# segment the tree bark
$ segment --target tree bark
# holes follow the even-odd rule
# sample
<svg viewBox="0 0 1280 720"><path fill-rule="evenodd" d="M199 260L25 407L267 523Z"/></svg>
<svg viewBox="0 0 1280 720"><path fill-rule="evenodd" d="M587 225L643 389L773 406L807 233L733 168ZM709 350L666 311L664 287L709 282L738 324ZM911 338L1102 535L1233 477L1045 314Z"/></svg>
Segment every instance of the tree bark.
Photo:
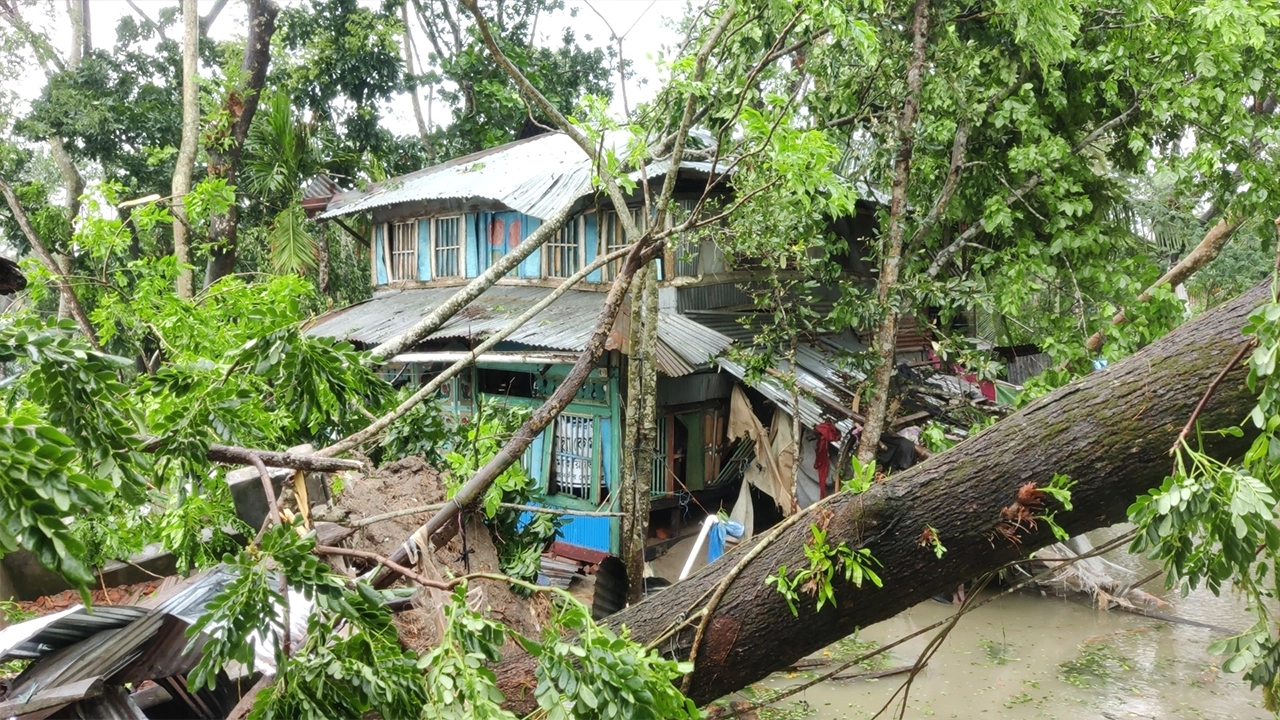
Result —
<svg viewBox="0 0 1280 720"><path fill-rule="evenodd" d="M230 186L236 183L243 147L258 104L270 61L270 46L279 9L274 0L248 0L248 30L241 69L245 84L230 91L222 107L226 117L222 130L214 134L206 148L208 156L208 174L212 177L225 179ZM237 207L234 202L227 211L210 217L209 238L213 249L206 267L204 287L208 287L233 272L237 249Z"/></svg>
<svg viewBox="0 0 1280 720"><path fill-rule="evenodd" d="M74 227L81 205L81 197L85 188L85 181L67 150L62 138L55 135L48 139L51 152L63 182L64 190L66 194L65 203L68 223L72 226L74 236ZM70 275L72 267L72 258L68 255L54 252L53 257L60 275ZM72 309L68 295L64 293L59 295L58 319L72 317Z"/></svg>
<svg viewBox="0 0 1280 720"><path fill-rule="evenodd" d="M622 516L620 532L620 556L626 567L627 575L626 603L637 603L644 597L644 553L650 505L651 482L654 464L656 433L656 268L652 265L637 273L632 294L625 425L623 479L620 495Z"/></svg>
<svg viewBox="0 0 1280 720"><path fill-rule="evenodd" d="M1002 535L1002 511L1017 501L1023 483L1047 484L1056 472L1073 478L1072 511L1066 513L1049 500L1047 510L1058 510L1055 520L1071 535L1124 521L1132 499L1160 483L1171 469L1170 447L1204 392L1245 340L1240 331L1250 311L1271 298L1268 280L1241 297L1191 321L1135 355L1047 395L980 434L858 496L841 493L804 511L803 520L786 528L748 564L738 566L755 545L740 547L688 579L609 618L608 625L629 627L632 637L643 644L665 636L687 617L692 623L658 646L669 657L689 656L700 609L717 587L728 578L727 590L710 614L705 641L699 650L688 695L701 705L750 684L859 629L888 618L936 594L998 568L1054 541L1047 525L1009 529L1019 540L1017 545ZM883 566L877 569L884 586L856 588L836 580L836 605L815 613L813 599L802 596L798 617L791 614L783 597L763 581L780 566L802 567L812 522L827 525L830 543L868 548ZM1237 425L1256 401L1245 385L1245 367L1235 367L1226 375L1198 417L1203 428ZM532 686L532 666L524 659L499 666L500 683L513 709L528 701L516 689ZM1209 434L1204 437L1206 453L1221 459L1240 456L1249 440ZM926 526L932 526L948 550L942 560L919 541Z"/></svg>
<svg viewBox="0 0 1280 720"><path fill-rule="evenodd" d="M1139 295L1137 299L1138 304L1148 302L1157 289L1166 285L1172 288L1182 283L1202 267L1217 257L1243 222L1242 218L1224 218L1213 226L1198 245L1183 259ZM1091 353L1097 353L1105 342L1106 330L1104 326L1086 340L1086 348ZM1129 322L1123 308L1112 317L1109 325L1113 327Z"/></svg>
<svg viewBox="0 0 1280 720"><path fill-rule="evenodd" d="M410 85L407 89L410 93L413 112L422 144L430 156L429 134L418 93L418 86L416 80L411 79ZM403 43L403 48L406 73L412 77L415 73L414 50L408 11L408 2L401 4L401 15L404 28Z"/></svg>
<svg viewBox="0 0 1280 720"><path fill-rule="evenodd" d="M325 297L331 306L333 300L329 296L331 289L330 266L330 241L327 224L319 224L316 251L317 261L317 283L319 292Z"/></svg>
<svg viewBox="0 0 1280 720"><path fill-rule="evenodd" d="M886 248L880 264L878 284L878 299L885 317L874 335L873 348L877 363L872 375L873 394L868 406L857 455L864 464L873 461L878 450L880 438L885 428L891 381L895 368L896 340L899 316L897 289L904 243L908 188L925 61L929 19L929 0L916 0L913 10L912 37L912 55L908 68L906 82L907 92L898 126L899 143L891 192Z"/></svg>
<svg viewBox="0 0 1280 720"><path fill-rule="evenodd" d="M188 218L185 207L185 197L191 191L200 127L198 68L199 36L199 19L196 0L182 0L183 30L182 134L172 182L172 209L178 220L173 225L174 253L179 266L176 288L177 295L184 299L191 299L194 293L188 230Z"/></svg>

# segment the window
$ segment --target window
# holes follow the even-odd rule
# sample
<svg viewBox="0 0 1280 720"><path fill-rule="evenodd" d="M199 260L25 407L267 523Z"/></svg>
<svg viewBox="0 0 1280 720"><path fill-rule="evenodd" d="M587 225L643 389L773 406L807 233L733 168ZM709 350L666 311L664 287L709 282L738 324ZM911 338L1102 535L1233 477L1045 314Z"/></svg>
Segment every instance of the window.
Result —
<svg viewBox="0 0 1280 720"><path fill-rule="evenodd" d="M675 268L675 276L694 276L698 275L699 245L698 241L694 236L694 231L685 231L676 239L674 252ZM687 198L674 200L668 216L668 227L674 227L684 222L691 217L697 201L696 199Z"/></svg>
<svg viewBox="0 0 1280 720"><path fill-rule="evenodd" d="M603 214L603 224L600 236L600 247L599 254L605 255L625 247L629 242L625 235L624 227L616 211L608 211ZM608 263L602 270L602 280L607 281L615 280L623 262L621 258ZM638 229L642 232L646 229L644 207L638 207L629 210Z"/></svg>
<svg viewBox="0 0 1280 720"><path fill-rule="evenodd" d="M461 240L462 218L458 216L437 218L432 221L432 253L434 277L462 277L462 244Z"/></svg>
<svg viewBox="0 0 1280 720"><path fill-rule="evenodd" d="M568 222L557 235L546 243L543 250L545 256L544 267L544 276L551 278L568 278L582 268L583 218L579 217Z"/></svg>
<svg viewBox="0 0 1280 720"><path fill-rule="evenodd" d="M575 415L563 413L556 418L553 438L551 492L587 500L592 500L594 469L594 418L590 416Z"/></svg>
<svg viewBox="0 0 1280 720"><path fill-rule="evenodd" d="M390 281L417 280L417 221L391 223L390 261Z"/></svg>

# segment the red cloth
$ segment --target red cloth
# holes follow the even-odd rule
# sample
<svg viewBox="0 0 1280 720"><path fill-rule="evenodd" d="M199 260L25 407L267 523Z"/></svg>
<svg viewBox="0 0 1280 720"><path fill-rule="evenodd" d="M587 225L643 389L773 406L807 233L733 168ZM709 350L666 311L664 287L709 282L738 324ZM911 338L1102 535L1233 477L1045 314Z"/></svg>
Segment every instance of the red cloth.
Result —
<svg viewBox="0 0 1280 720"><path fill-rule="evenodd" d="M840 439L840 434L837 428L830 422L824 422L813 428L819 437L815 449L815 455L814 468L817 472L819 477L819 498L825 497L827 480L830 466L830 459L828 443L832 443Z"/></svg>

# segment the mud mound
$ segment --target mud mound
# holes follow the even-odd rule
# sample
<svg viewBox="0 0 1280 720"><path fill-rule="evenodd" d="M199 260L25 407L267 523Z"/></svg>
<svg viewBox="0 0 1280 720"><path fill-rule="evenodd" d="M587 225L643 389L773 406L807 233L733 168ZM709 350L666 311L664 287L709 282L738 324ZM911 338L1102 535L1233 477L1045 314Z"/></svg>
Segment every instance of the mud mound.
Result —
<svg viewBox="0 0 1280 720"><path fill-rule="evenodd" d="M378 468L368 475L351 475L326 518L349 527L354 522L400 509L442 503L446 498L446 490L440 473L419 457L411 456ZM476 572L500 572L497 552L489 529L474 515L465 521L465 530L421 563L419 569L429 577L443 579ZM507 583L481 579L471 582L467 603L488 617L508 625L527 635L539 635L549 613L549 603L541 592L527 599L513 593ZM437 644L443 624L441 605L450 601L448 593L420 589L415 599L415 606L394 616L402 643L408 648L424 654ZM389 555L433 515L433 510L389 519L359 529L346 542L351 547ZM463 558L464 535L467 553Z"/></svg>
<svg viewBox="0 0 1280 720"><path fill-rule="evenodd" d="M420 457L410 456L378 468L368 475L354 474L348 477L345 486L335 501L334 521L348 526L355 521L397 510L445 502L446 491L440 473ZM360 529L348 541L351 547L389 555L419 527L431 517L431 511L389 519Z"/></svg>

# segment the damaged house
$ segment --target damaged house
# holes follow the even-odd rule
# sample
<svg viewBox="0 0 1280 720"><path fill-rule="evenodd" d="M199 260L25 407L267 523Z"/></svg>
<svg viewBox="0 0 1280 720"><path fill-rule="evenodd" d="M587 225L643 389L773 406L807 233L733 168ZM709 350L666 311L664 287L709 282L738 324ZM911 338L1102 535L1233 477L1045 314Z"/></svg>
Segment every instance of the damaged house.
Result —
<svg viewBox="0 0 1280 720"><path fill-rule="evenodd" d="M569 137L555 132L513 142L354 191L309 200L319 219L341 222L356 214L369 217L372 299L320 316L308 331L370 348L401 334L525 239L559 208L573 201L573 214L560 233L413 349L391 358L384 371L396 384L418 387L600 256L627 245L617 214L630 212L642 227L646 219L640 194L628 208L616 208L593 190L591 162ZM811 503L835 488L836 447L849 445L858 418L851 388L863 377L847 369L846 358L866 348L852 330L804 339L797 354L798 409L792 392L773 376L791 377L792 368L783 360L771 375L748 387L745 368L725 356L733 344L751 345L756 310L750 293L751 273L734 269L714 242L677 240L659 262L657 446L651 477L650 539L678 537L721 507L736 507L749 532ZM614 327L604 356L573 402L533 443L522 460L526 471L540 483L549 505L570 510L619 510L629 326L625 309ZM587 341L618 263L598 269L440 390L440 403L457 418L466 418L480 403L497 402L536 407L559 385ZM563 557L591 564L619 551L619 517L568 517L552 550ZM674 170L660 162L646 169L654 192L664 183L675 183L673 205L688 214L717 171L709 162L687 161ZM853 245L875 228L871 203L861 213L832 224ZM904 361L917 362L930 349L926 335L906 322L899 342ZM804 431L797 488L792 488L792 414L798 412ZM865 281L870 276L857 260L847 263L851 281ZM912 442L904 441L896 463L913 463ZM714 188L722 198L732 195L729 181ZM752 487L761 516L751 522Z"/></svg>

